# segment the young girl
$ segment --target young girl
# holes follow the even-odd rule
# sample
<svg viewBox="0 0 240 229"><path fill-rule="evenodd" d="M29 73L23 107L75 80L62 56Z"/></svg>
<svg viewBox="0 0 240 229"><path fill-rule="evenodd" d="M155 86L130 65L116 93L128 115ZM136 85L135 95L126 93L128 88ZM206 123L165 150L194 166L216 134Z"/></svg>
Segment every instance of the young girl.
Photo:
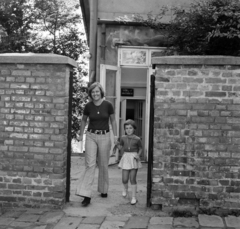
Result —
<svg viewBox="0 0 240 229"><path fill-rule="evenodd" d="M137 187L137 183L136 179L138 168L141 168L140 156L142 152L142 143L140 139L140 138L135 135L134 134L136 127L135 123L133 120L129 119L130 120L125 121L124 126L125 134L127 135L123 135L120 139L119 147L118 148L122 151L120 152L124 152L118 166L123 169L122 170L122 176L123 190L122 194L125 198L128 194L128 185L129 177L130 179L132 194L131 204L133 205L137 203L136 195Z"/></svg>

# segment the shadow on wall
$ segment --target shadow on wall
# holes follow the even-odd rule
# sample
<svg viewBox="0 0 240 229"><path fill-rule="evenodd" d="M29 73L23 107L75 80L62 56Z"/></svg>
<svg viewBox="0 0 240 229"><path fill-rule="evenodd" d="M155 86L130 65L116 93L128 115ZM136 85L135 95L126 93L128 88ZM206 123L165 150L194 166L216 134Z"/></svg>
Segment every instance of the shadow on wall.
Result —
<svg viewBox="0 0 240 229"><path fill-rule="evenodd" d="M126 27L122 28L114 30L114 29L110 30L107 36L107 42L108 46L111 46L111 48L116 48L117 45L138 46L143 46L158 47L169 46L170 44L169 40L167 39L166 32L157 32L152 29L144 27L141 27L141 29L138 28L138 29L130 27L124 26Z"/></svg>

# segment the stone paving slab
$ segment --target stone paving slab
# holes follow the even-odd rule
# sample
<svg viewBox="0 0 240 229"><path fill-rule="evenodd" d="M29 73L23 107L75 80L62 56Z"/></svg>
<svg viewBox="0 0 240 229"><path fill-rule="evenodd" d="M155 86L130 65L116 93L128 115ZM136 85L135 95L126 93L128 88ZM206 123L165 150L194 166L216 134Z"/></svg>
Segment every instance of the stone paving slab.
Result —
<svg viewBox="0 0 240 229"><path fill-rule="evenodd" d="M17 219L16 219L17 221L28 222L37 222L40 217L40 215L36 215L27 213L25 213L21 214L21 216Z"/></svg>
<svg viewBox="0 0 240 229"><path fill-rule="evenodd" d="M65 214L61 211L54 211L52 212L48 212L46 213L42 216L41 217L39 220L40 223L47 224L53 224L58 222L64 215Z"/></svg>
<svg viewBox="0 0 240 229"><path fill-rule="evenodd" d="M238 226L240 229L240 217L232 216L229 216L225 217L226 226L229 227L233 227L237 228Z"/></svg>
<svg viewBox="0 0 240 229"><path fill-rule="evenodd" d="M124 227L125 223L126 222L116 221L104 221L100 228L101 229L122 229Z"/></svg>
<svg viewBox="0 0 240 229"><path fill-rule="evenodd" d="M24 227L13 227L9 226L9 227L3 229L21 229L19 228L24 229L53 229L53 225L34 225L36 224L25 227L26 226L22 225ZM0 229L2 229L1 227Z"/></svg>
<svg viewBox="0 0 240 229"><path fill-rule="evenodd" d="M0 218L4 218L2 217L7 218L17 218L21 215L27 211L9 211L0 216Z"/></svg>
<svg viewBox="0 0 240 229"><path fill-rule="evenodd" d="M103 222L105 218L105 216L97 216L95 217L87 217L82 220L81 224L94 224L101 225Z"/></svg>
<svg viewBox="0 0 240 229"><path fill-rule="evenodd" d="M25 229L53 229L51 228L53 227L50 228L49 225L35 225L31 226Z"/></svg>
<svg viewBox="0 0 240 229"><path fill-rule="evenodd" d="M223 229L222 227L200 227L200 229ZM231 229L234 229L234 228L231 228ZM184 229L186 229L185 227ZM192 229L190 228L190 229ZM224 229L226 229L224 228ZM183 229L183 228L182 228Z"/></svg>
<svg viewBox="0 0 240 229"><path fill-rule="evenodd" d="M191 218L177 217L179 218L174 218L173 225L175 227L184 227L184 228L188 227L193 228L191 229L197 228L199 227L199 223L198 223L196 218Z"/></svg>
<svg viewBox="0 0 240 229"><path fill-rule="evenodd" d="M125 229L147 229L150 218L151 217L138 216L135 216L131 217L124 228Z"/></svg>
<svg viewBox="0 0 240 229"><path fill-rule="evenodd" d="M57 224L54 228L55 229L73 229L77 228L82 220L82 218L72 217L63 217Z"/></svg>
<svg viewBox="0 0 240 229"><path fill-rule="evenodd" d="M100 225L97 225L95 224L96 225L92 224L94 225L86 224L81 224L75 229L100 229Z"/></svg>
<svg viewBox="0 0 240 229"><path fill-rule="evenodd" d="M172 225L150 225L149 224L148 229L173 229ZM183 228L178 228L181 229ZM185 227L184 229L186 229Z"/></svg>
<svg viewBox="0 0 240 229"><path fill-rule="evenodd" d="M150 225L158 224L163 225L172 225L173 221L173 217L151 217L150 221L149 222Z"/></svg>
<svg viewBox="0 0 240 229"><path fill-rule="evenodd" d="M10 226L13 227L21 228L26 229L26 228L31 226L34 224L30 222L28 222L15 221L11 223Z"/></svg>
<svg viewBox="0 0 240 229"><path fill-rule="evenodd" d="M200 225L202 227L219 228L224 228L224 224L222 218L218 216L214 215L207 215L202 214L198 215L199 226Z"/></svg>
<svg viewBox="0 0 240 229"><path fill-rule="evenodd" d="M0 224L1 226L5 225L9 225L10 223L14 222L15 219L13 218L0 218Z"/></svg>
<svg viewBox="0 0 240 229"><path fill-rule="evenodd" d="M128 216L108 216L104 219L107 221L117 221L124 222L128 221L130 217Z"/></svg>
<svg viewBox="0 0 240 229"><path fill-rule="evenodd" d="M27 212L31 214L40 215L44 214L45 213L50 211L47 209L28 209Z"/></svg>

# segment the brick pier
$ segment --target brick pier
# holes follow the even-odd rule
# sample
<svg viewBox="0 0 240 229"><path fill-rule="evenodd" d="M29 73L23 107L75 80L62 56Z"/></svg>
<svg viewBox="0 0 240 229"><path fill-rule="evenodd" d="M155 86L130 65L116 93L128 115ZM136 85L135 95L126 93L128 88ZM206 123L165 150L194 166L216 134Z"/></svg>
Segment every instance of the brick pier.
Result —
<svg viewBox="0 0 240 229"><path fill-rule="evenodd" d="M62 56L50 54L1 54L0 57L0 168L0 205L5 207L18 206L60 206L65 202L66 184L66 165L67 149L69 86L69 81L70 73L77 64L72 59Z"/></svg>
<svg viewBox="0 0 240 229"><path fill-rule="evenodd" d="M240 57L208 56L173 56L165 57L153 58L152 62L156 67L156 93L155 102L154 139L154 150L152 203L166 206L191 205L197 207L212 208L235 209L240 209L240 177L239 173L240 169Z"/></svg>

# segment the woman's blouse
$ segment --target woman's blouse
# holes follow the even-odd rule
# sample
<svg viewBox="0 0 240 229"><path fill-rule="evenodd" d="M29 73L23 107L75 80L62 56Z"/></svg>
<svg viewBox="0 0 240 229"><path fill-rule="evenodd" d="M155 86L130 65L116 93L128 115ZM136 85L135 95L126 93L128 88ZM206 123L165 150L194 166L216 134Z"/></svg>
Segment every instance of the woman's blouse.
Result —
<svg viewBox="0 0 240 229"><path fill-rule="evenodd" d="M129 136L127 135L123 135L120 140L120 145L123 146L123 151L126 152L138 152L141 147L142 149L142 144L141 140L138 136L134 135Z"/></svg>
<svg viewBox="0 0 240 229"><path fill-rule="evenodd" d="M84 109L84 110L83 114L89 117L89 122L88 129L97 130L108 130L109 128L109 119L110 115L114 114L114 110L112 105L109 101L105 100L103 100L101 104L98 106L95 105L92 101L87 103Z"/></svg>

